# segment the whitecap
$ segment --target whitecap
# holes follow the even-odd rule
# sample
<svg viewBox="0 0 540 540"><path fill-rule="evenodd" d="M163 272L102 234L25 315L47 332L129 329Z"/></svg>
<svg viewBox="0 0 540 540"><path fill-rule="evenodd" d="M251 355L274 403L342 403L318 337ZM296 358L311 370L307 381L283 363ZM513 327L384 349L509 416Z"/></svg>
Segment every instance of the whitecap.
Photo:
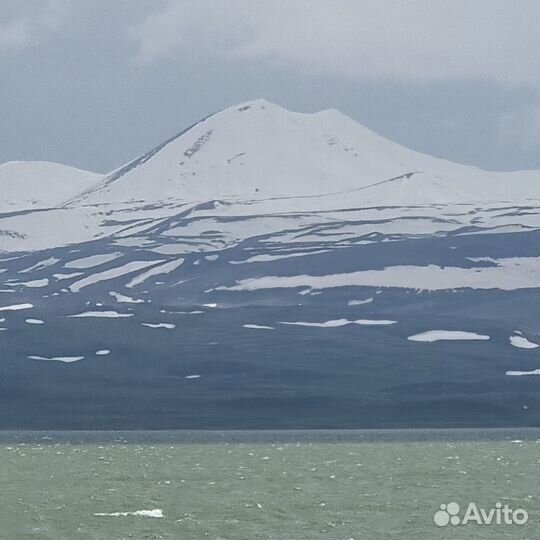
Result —
<svg viewBox="0 0 540 540"><path fill-rule="evenodd" d="M155 518L163 518L164 516L162 509L153 509L151 510L141 510L129 512L123 512L101 513L94 513L94 517L122 517L135 516Z"/></svg>

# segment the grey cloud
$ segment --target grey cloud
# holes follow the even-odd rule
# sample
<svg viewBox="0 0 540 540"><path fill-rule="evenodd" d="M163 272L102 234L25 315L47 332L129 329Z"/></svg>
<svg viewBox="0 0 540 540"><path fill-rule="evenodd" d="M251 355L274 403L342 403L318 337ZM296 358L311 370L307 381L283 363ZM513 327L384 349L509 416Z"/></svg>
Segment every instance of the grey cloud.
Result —
<svg viewBox="0 0 540 540"><path fill-rule="evenodd" d="M37 45L50 34L59 31L69 11L69 6L66 0L28 0L23 3L10 0L4 0L0 14L0 55L5 55L26 47Z"/></svg>
<svg viewBox="0 0 540 540"><path fill-rule="evenodd" d="M130 36L136 40L138 61L147 62L177 54L200 58L216 57L233 62L260 61L289 66L316 74L330 74L351 79L441 80L466 78L487 79L514 84L538 84L540 77L540 35L538 21L540 17L540 3L527 0L452 0L409 0L403 3L392 0L267 0L263 2L250 0L168 0L162 7L149 14L141 23L130 29Z"/></svg>

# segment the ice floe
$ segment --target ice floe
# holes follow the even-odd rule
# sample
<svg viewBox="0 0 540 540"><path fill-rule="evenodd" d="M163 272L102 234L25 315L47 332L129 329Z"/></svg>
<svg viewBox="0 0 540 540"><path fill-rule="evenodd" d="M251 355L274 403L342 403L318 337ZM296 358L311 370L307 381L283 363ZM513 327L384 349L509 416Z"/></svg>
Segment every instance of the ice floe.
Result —
<svg viewBox="0 0 540 540"><path fill-rule="evenodd" d="M109 355L111 351L107 349L103 349L95 352L95 355L98 356L105 356Z"/></svg>
<svg viewBox="0 0 540 540"><path fill-rule="evenodd" d="M39 319L28 318L24 320L27 324L38 325L42 325L46 323L43 320Z"/></svg>
<svg viewBox="0 0 540 540"><path fill-rule="evenodd" d="M511 336L509 339L511 344L515 347L525 349L534 349L539 347L540 346L536 343L530 341L526 338L521 336Z"/></svg>
<svg viewBox="0 0 540 540"><path fill-rule="evenodd" d="M479 334L473 332L461 331L437 330L432 330L410 336L407 339L411 341L424 342L432 342L448 340L452 341L455 340L489 340L490 336Z"/></svg>
<svg viewBox="0 0 540 540"><path fill-rule="evenodd" d="M183 378L187 379L196 379L201 378L201 375L199 374L195 374L191 375L188 375Z"/></svg>

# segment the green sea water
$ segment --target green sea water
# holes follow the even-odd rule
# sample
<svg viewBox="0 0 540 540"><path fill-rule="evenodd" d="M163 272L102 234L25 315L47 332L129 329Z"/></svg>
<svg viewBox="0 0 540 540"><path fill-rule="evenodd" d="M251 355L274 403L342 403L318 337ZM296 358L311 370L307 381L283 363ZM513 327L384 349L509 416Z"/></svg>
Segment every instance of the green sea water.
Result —
<svg viewBox="0 0 540 540"><path fill-rule="evenodd" d="M190 441L167 438L128 440L119 436L110 440L71 440L36 436L29 440L0 437L0 540L119 540L123 539L234 540L270 539L275 540L366 540L500 539L537 540L540 536L540 490L539 445L533 437L517 440L506 437L501 440L400 440L331 438L236 438L201 441ZM432 518L441 505L456 501L463 510L471 501L485 509L492 509L497 502L528 511L528 524L437 526Z"/></svg>

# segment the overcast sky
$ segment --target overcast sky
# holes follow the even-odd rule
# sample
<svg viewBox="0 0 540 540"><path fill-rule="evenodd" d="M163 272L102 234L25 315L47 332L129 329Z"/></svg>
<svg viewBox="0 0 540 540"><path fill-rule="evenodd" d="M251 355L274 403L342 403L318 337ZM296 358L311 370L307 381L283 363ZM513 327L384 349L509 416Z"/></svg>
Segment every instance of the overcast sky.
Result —
<svg viewBox="0 0 540 540"><path fill-rule="evenodd" d="M84 0L0 0L0 161L37 159L64 163L100 172L116 168L203 116L230 105L260 97L297 111L309 112L335 107L372 129L415 150L488 169L505 170L539 167L540 121L540 0Z"/></svg>

